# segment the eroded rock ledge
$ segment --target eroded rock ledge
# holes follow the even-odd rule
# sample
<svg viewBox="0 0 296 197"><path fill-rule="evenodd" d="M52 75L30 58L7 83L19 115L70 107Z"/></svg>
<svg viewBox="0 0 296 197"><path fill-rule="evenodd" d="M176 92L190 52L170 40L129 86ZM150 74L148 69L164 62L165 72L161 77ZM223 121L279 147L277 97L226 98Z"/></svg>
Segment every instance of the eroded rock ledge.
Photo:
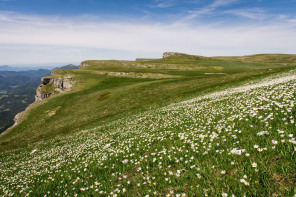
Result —
<svg viewBox="0 0 296 197"><path fill-rule="evenodd" d="M41 80L42 84L37 88L35 96L35 102L50 97L59 93L71 90L71 88L74 83L74 82L73 78L69 77L65 78L45 77L44 76Z"/></svg>
<svg viewBox="0 0 296 197"><path fill-rule="evenodd" d="M164 52L163 54L163 58L174 56L183 56L184 54L185 53L173 52Z"/></svg>
<svg viewBox="0 0 296 197"><path fill-rule="evenodd" d="M83 62L79 65L79 68L81 68L89 66L87 63Z"/></svg>

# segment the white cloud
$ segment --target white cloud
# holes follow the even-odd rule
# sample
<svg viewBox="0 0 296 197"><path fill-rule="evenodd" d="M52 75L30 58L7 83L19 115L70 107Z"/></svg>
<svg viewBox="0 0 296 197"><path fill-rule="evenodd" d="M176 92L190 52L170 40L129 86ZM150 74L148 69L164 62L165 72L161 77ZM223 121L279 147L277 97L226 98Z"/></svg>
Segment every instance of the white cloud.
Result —
<svg viewBox="0 0 296 197"><path fill-rule="evenodd" d="M295 47L296 43L295 37L296 27L287 22L279 22L268 25L257 24L249 25L245 24L237 25L229 25L221 27L221 25L202 23L198 25L194 25L189 22L185 23L180 23L176 22L155 24L151 23L140 23L117 21L111 21L107 22L92 18L92 20L86 20L79 17L73 19L69 18L44 17L36 16L27 16L14 13L0 13L0 65L5 64L49 62L62 62L82 61L86 59L132 59L138 57L160 57L162 52L167 51L176 51L207 56L224 55L242 55L260 53L296 53Z"/></svg>
<svg viewBox="0 0 296 197"><path fill-rule="evenodd" d="M228 10L223 13L244 17L251 19L255 19L262 20L266 18L267 16L267 14L265 14L265 11L259 8L248 8L244 9L238 9Z"/></svg>
<svg viewBox="0 0 296 197"><path fill-rule="evenodd" d="M239 0L216 0L210 4L206 6L196 10L192 10L188 12L189 14L190 15L186 17L189 19L191 19L204 15L214 15L216 14L216 10L221 7L228 6L233 4L239 2Z"/></svg>
<svg viewBox="0 0 296 197"><path fill-rule="evenodd" d="M296 18L295 17L291 18L285 17L286 20L287 18L289 23L293 23L296 24Z"/></svg>
<svg viewBox="0 0 296 197"><path fill-rule="evenodd" d="M168 8L174 5L175 5L175 4L174 0L155 0L155 4L150 7L155 8Z"/></svg>
<svg viewBox="0 0 296 197"><path fill-rule="evenodd" d="M217 8L220 7L230 5L234 3L238 2L238 0L215 0L209 7Z"/></svg>

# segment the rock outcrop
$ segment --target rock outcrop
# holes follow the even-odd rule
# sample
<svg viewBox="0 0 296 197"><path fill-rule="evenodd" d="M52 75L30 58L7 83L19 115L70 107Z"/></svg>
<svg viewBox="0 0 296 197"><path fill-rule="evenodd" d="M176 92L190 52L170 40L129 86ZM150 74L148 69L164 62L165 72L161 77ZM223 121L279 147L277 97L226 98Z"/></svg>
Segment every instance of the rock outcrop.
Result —
<svg viewBox="0 0 296 197"><path fill-rule="evenodd" d="M48 77L44 77L40 79L42 80L41 81L43 85L52 84L53 84L54 87L65 90L69 90L72 86L73 85L73 81L72 78L60 78Z"/></svg>
<svg viewBox="0 0 296 197"><path fill-rule="evenodd" d="M79 65L79 68L85 67L89 66L89 65L83 62Z"/></svg>
<svg viewBox="0 0 296 197"><path fill-rule="evenodd" d="M163 54L163 58L174 56L183 56L184 54L183 53L173 52L164 52Z"/></svg>
<svg viewBox="0 0 296 197"><path fill-rule="evenodd" d="M42 100L49 97L54 95L54 93L49 93L43 92L40 88L40 86L39 86L36 91L35 98L35 102L41 100Z"/></svg>
<svg viewBox="0 0 296 197"><path fill-rule="evenodd" d="M71 90L72 85L74 84L74 80L70 77L66 78L45 77L44 76L41 80L42 84L37 88L35 96L35 102L52 96L59 93Z"/></svg>
<svg viewBox="0 0 296 197"><path fill-rule="evenodd" d="M21 112L17 114L16 115L14 118L14 125L12 127L16 126L18 124L19 120L23 113L24 112Z"/></svg>

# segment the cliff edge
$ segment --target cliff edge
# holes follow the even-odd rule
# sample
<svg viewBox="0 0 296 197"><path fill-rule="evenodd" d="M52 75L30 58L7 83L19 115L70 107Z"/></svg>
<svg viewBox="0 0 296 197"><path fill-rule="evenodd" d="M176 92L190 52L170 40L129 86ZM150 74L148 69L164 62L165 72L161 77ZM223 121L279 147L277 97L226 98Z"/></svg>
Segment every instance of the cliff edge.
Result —
<svg viewBox="0 0 296 197"><path fill-rule="evenodd" d="M174 52L164 52L163 54L163 58L165 58L173 56L177 57L186 55L184 53Z"/></svg>
<svg viewBox="0 0 296 197"><path fill-rule="evenodd" d="M61 78L57 78L53 76L48 76L50 77L45 77L41 78L41 80L42 84L37 88L35 96L35 102L52 96L63 92L70 91L72 86L74 83L74 81L72 77Z"/></svg>

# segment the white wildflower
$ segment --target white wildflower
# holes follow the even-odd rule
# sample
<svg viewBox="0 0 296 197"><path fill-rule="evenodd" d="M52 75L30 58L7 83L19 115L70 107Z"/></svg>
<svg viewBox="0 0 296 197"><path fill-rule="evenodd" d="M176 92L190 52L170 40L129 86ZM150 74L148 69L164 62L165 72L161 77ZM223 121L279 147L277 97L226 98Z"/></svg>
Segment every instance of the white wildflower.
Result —
<svg viewBox="0 0 296 197"><path fill-rule="evenodd" d="M262 131L258 133L257 132L257 136L260 136L265 135L270 133L267 131Z"/></svg>
<svg viewBox="0 0 296 197"><path fill-rule="evenodd" d="M246 151L247 150L243 149L240 150L236 148L233 149L229 152L232 152L230 153L236 155L240 155Z"/></svg>

